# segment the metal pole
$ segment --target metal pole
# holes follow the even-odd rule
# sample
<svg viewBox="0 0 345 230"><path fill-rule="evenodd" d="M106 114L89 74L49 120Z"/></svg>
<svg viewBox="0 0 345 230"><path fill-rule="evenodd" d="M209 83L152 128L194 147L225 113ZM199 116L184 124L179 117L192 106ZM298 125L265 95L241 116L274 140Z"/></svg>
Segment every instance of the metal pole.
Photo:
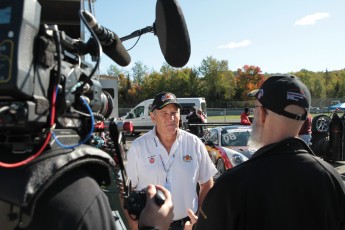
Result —
<svg viewBox="0 0 345 230"><path fill-rule="evenodd" d="M224 108L224 122L226 122L226 108Z"/></svg>

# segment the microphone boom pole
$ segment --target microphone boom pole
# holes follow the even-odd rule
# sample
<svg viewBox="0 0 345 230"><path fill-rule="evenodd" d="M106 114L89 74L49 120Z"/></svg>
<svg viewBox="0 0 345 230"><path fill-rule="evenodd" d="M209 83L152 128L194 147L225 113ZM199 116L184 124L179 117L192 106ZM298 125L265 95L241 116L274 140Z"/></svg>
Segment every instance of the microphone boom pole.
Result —
<svg viewBox="0 0 345 230"><path fill-rule="evenodd" d="M120 38L121 42L137 37L142 35L146 33L153 32L155 35L155 32L154 25L152 26L148 26L142 29L137 30L131 33L131 34Z"/></svg>

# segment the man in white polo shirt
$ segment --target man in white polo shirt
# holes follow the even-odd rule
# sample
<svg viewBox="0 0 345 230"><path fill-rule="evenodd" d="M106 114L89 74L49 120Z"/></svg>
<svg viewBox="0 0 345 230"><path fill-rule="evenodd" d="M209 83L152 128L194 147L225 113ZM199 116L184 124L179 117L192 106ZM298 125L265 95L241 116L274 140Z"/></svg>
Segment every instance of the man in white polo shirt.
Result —
<svg viewBox="0 0 345 230"><path fill-rule="evenodd" d="M169 229L183 229L184 223L188 220L187 209L191 209L196 213L207 193L213 185L213 177L217 171L210 159L204 145L198 137L180 129L179 130L180 112L181 105L177 103L176 96L171 93L164 92L156 95L152 105L150 115L155 127L147 133L133 141L131 147L128 152L126 169L128 177L131 181L133 189L140 190L146 188L148 184L156 184L161 185L168 189L171 193L174 207L174 217ZM137 228L137 224L133 221L129 220L130 224L133 229ZM200 186L199 197L197 193L197 183Z"/></svg>

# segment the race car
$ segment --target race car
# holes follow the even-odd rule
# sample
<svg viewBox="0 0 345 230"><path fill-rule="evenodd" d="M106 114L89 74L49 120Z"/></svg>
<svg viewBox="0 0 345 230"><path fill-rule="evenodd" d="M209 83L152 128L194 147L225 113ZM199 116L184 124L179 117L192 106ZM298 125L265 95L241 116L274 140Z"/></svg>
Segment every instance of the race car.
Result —
<svg viewBox="0 0 345 230"><path fill-rule="evenodd" d="M217 168L220 175L227 170L236 166L242 163L250 158L255 151L249 149L248 145L248 141L251 133L251 126L233 125L228 126L224 126L211 128L205 135L202 139L205 144L207 150L211 159Z"/></svg>

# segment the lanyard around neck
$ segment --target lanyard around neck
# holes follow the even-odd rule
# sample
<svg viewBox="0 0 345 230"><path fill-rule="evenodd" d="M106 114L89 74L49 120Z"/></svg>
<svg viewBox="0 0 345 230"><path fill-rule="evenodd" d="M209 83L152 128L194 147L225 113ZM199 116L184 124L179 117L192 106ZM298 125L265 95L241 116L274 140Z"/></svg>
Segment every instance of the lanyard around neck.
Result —
<svg viewBox="0 0 345 230"><path fill-rule="evenodd" d="M161 154L159 154L162 164L164 170L167 176L174 162L175 158L175 152L172 156L172 158L170 158L168 162L170 163L167 168L163 161ZM167 178L166 179L167 181Z"/></svg>

